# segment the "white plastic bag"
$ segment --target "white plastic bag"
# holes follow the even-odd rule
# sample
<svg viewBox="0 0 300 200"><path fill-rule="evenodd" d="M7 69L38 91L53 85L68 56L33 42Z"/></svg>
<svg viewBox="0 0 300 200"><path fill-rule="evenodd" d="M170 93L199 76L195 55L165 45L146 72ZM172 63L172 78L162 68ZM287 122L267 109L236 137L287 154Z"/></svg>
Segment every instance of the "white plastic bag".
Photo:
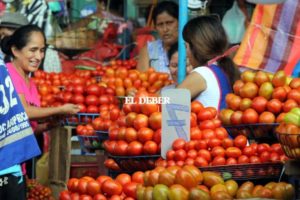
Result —
<svg viewBox="0 0 300 200"><path fill-rule="evenodd" d="M246 17L239 7L237 1L234 1L233 5L225 14L222 21L222 24L225 30L230 43L232 44L239 43L240 43L242 39L245 32L245 21Z"/></svg>

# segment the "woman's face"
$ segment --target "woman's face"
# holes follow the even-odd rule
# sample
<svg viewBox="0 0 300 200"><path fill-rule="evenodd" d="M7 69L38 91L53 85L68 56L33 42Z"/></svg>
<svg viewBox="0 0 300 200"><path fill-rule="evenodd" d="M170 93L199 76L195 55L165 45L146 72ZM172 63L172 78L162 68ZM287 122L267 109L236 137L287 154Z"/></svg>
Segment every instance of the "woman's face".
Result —
<svg viewBox="0 0 300 200"><path fill-rule="evenodd" d="M174 43L178 40L178 20L170 15L166 12L162 12L164 13L159 14L156 19L156 25L155 23L156 29L157 31L164 44L165 45L169 46Z"/></svg>
<svg viewBox="0 0 300 200"><path fill-rule="evenodd" d="M45 54L45 41L43 36L42 33L38 32L32 32L29 38L28 42L25 47L24 47L20 50L14 47L13 48L12 50L15 57L14 60L16 60L17 64L26 72L32 72L36 71L39 67Z"/></svg>
<svg viewBox="0 0 300 200"><path fill-rule="evenodd" d="M178 52L177 52L173 54L170 59L169 63L169 67L171 75L173 80L177 83L178 71ZM192 71L193 67L190 65L189 60L190 59L187 59L186 66L186 74L188 74Z"/></svg>

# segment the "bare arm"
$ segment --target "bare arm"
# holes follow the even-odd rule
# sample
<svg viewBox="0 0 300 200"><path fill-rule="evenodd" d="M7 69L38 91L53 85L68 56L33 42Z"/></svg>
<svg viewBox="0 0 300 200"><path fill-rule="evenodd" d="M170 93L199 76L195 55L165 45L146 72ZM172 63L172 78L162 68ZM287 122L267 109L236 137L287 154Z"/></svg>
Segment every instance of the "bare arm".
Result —
<svg viewBox="0 0 300 200"><path fill-rule="evenodd" d="M148 50L146 45L145 47L142 48L139 54L137 68L137 70L143 72L147 71L147 70L150 66L149 67L150 63L148 54Z"/></svg>
<svg viewBox="0 0 300 200"><path fill-rule="evenodd" d="M192 99L199 95L202 92L207 88L206 82L204 78L198 73L196 72L192 72L185 78L183 82L176 87L177 88L187 89L190 91Z"/></svg>
<svg viewBox="0 0 300 200"><path fill-rule="evenodd" d="M76 114L80 109L77 105L73 104L66 104L62 106L56 107L43 108L32 106L27 103L23 94L19 94L20 99L27 115L28 115L29 119L38 119L48 117L53 115L62 114Z"/></svg>

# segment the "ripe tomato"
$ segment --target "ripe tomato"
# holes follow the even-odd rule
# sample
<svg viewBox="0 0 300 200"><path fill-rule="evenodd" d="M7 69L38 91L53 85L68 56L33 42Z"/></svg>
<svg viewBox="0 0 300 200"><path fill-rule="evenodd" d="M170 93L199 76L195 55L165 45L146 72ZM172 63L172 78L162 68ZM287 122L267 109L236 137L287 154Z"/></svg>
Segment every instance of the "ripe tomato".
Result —
<svg viewBox="0 0 300 200"><path fill-rule="evenodd" d="M242 156L239 156L238 160L238 164L248 164L249 163L249 159L248 156L244 155L240 155Z"/></svg>
<svg viewBox="0 0 300 200"><path fill-rule="evenodd" d="M120 109L116 108L112 108L114 109L111 109L109 113L110 117L110 120L114 121L117 120L118 116L119 118L120 113Z"/></svg>
<svg viewBox="0 0 300 200"><path fill-rule="evenodd" d="M145 173L141 171L137 171L133 173L132 176L132 182L140 183L143 184L144 180L143 178L144 174Z"/></svg>
<svg viewBox="0 0 300 200"><path fill-rule="evenodd" d="M267 104L268 100L265 98L261 96L257 96L259 97L255 97L252 101L251 107L257 111L259 113L261 113L265 111Z"/></svg>
<svg viewBox="0 0 300 200"><path fill-rule="evenodd" d="M224 157L222 156L216 156L213 160L211 164L213 165L211 166L224 165L226 164L226 161Z"/></svg>
<svg viewBox="0 0 300 200"><path fill-rule="evenodd" d="M196 150L205 149L207 149L207 144L206 140L200 140L196 142L195 147Z"/></svg>
<svg viewBox="0 0 300 200"><path fill-rule="evenodd" d="M91 195L92 196L93 196L100 192L100 186L99 182L95 181L96 180L92 180L88 182L87 187L87 194Z"/></svg>
<svg viewBox="0 0 300 200"><path fill-rule="evenodd" d="M145 127L143 127L139 129L137 133L137 137L138 141L139 141L144 144L145 143L148 141L152 140L154 133L152 129Z"/></svg>
<svg viewBox="0 0 300 200"><path fill-rule="evenodd" d="M202 131L202 138L205 139L210 139L215 138L215 134L213 130L211 129L205 129L203 130Z"/></svg>
<svg viewBox="0 0 300 200"><path fill-rule="evenodd" d="M238 163L236 159L231 157L226 160L226 165L236 165Z"/></svg>
<svg viewBox="0 0 300 200"><path fill-rule="evenodd" d="M122 186L126 185L126 184L131 182L131 176L125 173L122 173L118 175L115 179L115 181L116 181L122 185Z"/></svg>
<svg viewBox="0 0 300 200"><path fill-rule="evenodd" d="M134 120L133 123L134 128L137 130L141 129L142 128L148 127L148 117L146 115L142 114L138 114Z"/></svg>
<svg viewBox="0 0 300 200"><path fill-rule="evenodd" d="M117 141L113 151L114 156L115 155L124 156L128 155L127 154L128 143L122 140L118 140L120 141Z"/></svg>
<svg viewBox="0 0 300 200"><path fill-rule="evenodd" d="M269 162L270 158L270 153L267 151L265 151L260 154L260 159L262 163Z"/></svg>
<svg viewBox="0 0 300 200"><path fill-rule="evenodd" d="M276 88L275 88L272 94L272 98L275 99L277 99L281 101L282 102L284 102L286 100L287 94L286 90L282 87L278 87Z"/></svg>
<svg viewBox="0 0 300 200"><path fill-rule="evenodd" d="M107 196L118 195L120 195L122 192L122 185L116 181L111 179L108 179L104 181L101 186L101 190L102 192L107 194Z"/></svg>
<svg viewBox="0 0 300 200"><path fill-rule="evenodd" d="M186 159L187 155L185 150L181 149L175 151L174 160L177 161L184 161Z"/></svg>
<svg viewBox="0 0 300 200"><path fill-rule="evenodd" d="M219 146L221 146L222 142L220 139L216 138L213 138L209 140L208 143L208 147L213 148Z"/></svg>
<svg viewBox="0 0 300 200"><path fill-rule="evenodd" d="M158 144L162 143L161 142L161 129L159 129L155 131L153 137L153 141L157 143Z"/></svg>
<svg viewBox="0 0 300 200"><path fill-rule="evenodd" d="M142 155L143 149L143 144L137 141L133 141L129 143L127 150L128 155L133 156L135 156Z"/></svg>
<svg viewBox="0 0 300 200"><path fill-rule="evenodd" d="M265 151L266 151L270 152L271 150L270 145L266 143L260 143L262 144L258 144L257 149L257 153L260 154Z"/></svg>
<svg viewBox="0 0 300 200"><path fill-rule="evenodd" d="M85 102L87 105L91 105L98 106L99 102L98 97L95 95L88 95L87 97L86 95Z"/></svg>
<svg viewBox="0 0 300 200"><path fill-rule="evenodd" d="M214 118L215 118L215 116L213 112L209 109L204 108L204 109L201 110L201 112L198 112L197 117L198 121L201 122L205 120L210 120Z"/></svg>
<svg viewBox="0 0 300 200"><path fill-rule="evenodd" d="M198 157L202 157L203 158L208 162L212 161L211 160L211 154L208 150L204 149L202 149L198 151Z"/></svg>
<svg viewBox="0 0 300 200"><path fill-rule="evenodd" d="M70 192L67 190L63 190L65 191L60 192L59 197L60 200L71 200Z"/></svg>
<svg viewBox="0 0 300 200"><path fill-rule="evenodd" d="M230 147L233 147L234 143L233 145L233 140L229 138L224 138L222 142L222 147L226 149Z"/></svg>
<svg viewBox="0 0 300 200"><path fill-rule="evenodd" d="M284 153L282 148L280 144L279 143L275 143L271 145L271 148L272 150L280 155L283 155Z"/></svg>
<svg viewBox="0 0 300 200"><path fill-rule="evenodd" d="M285 101L282 107L282 108L284 112L288 112L293 108L298 107L298 102L297 104L296 100L292 99L288 99L286 102ZM300 92L299 93L300 95Z"/></svg>
<svg viewBox="0 0 300 200"><path fill-rule="evenodd" d="M172 145L172 149L176 151L176 150L183 149L184 149L186 142L184 139L180 138L179 138L175 140Z"/></svg>
<svg viewBox="0 0 300 200"><path fill-rule="evenodd" d="M235 147L231 147L227 148L225 152L227 157L229 158L230 157L237 158L241 156L242 154L241 150L239 148Z"/></svg>
<svg viewBox="0 0 300 200"><path fill-rule="evenodd" d="M198 141L192 140L187 142L186 141L184 149L187 151L195 149L195 146L197 142Z"/></svg>
<svg viewBox="0 0 300 200"><path fill-rule="evenodd" d="M235 111L234 112L231 116L230 119L231 124L233 125L237 125L242 124L242 120L243 112L239 110Z"/></svg>
<svg viewBox="0 0 300 200"><path fill-rule="evenodd" d="M198 153L195 149L192 149L187 152L187 157L190 158L195 159L197 157Z"/></svg>
<svg viewBox="0 0 300 200"><path fill-rule="evenodd" d="M107 199L104 195L100 194L96 194L93 198L93 200L107 200Z"/></svg>
<svg viewBox="0 0 300 200"><path fill-rule="evenodd" d="M282 104L280 100L276 99L274 99L270 100L267 104L267 110L275 114L277 114L281 112L282 108Z"/></svg>
<svg viewBox="0 0 300 200"><path fill-rule="evenodd" d="M190 132L191 141L192 140L200 140L202 138L202 134L200 129L197 127L191 127Z"/></svg>
<svg viewBox="0 0 300 200"><path fill-rule="evenodd" d="M153 112L150 116L148 120L149 121L149 125L153 130L157 130L161 128L162 116L161 112Z"/></svg>
<svg viewBox="0 0 300 200"><path fill-rule="evenodd" d="M154 155L158 153L158 146L155 142L151 141L147 141L147 143L146 141L143 147L143 154L148 155Z"/></svg>
<svg viewBox="0 0 300 200"><path fill-rule="evenodd" d="M198 112L200 111L204 108L202 104L198 101L193 101L191 104L191 112L195 113L196 114L200 113Z"/></svg>
<svg viewBox="0 0 300 200"><path fill-rule="evenodd" d="M208 165L208 161L202 157L199 156L195 158L194 161L194 165L197 167L207 167Z"/></svg>
<svg viewBox="0 0 300 200"><path fill-rule="evenodd" d="M166 154L166 159L169 160L173 160L175 155L175 151L173 150L168 150Z"/></svg>
<svg viewBox="0 0 300 200"><path fill-rule="evenodd" d="M131 183L128 183L124 185L123 186L123 191L127 197L133 197L131 198L136 199L136 192L138 183L134 182L129 182Z"/></svg>
<svg viewBox="0 0 300 200"><path fill-rule="evenodd" d="M252 156L249 158L251 164L252 163L261 163L261 161L259 157L255 156Z"/></svg>
<svg viewBox="0 0 300 200"><path fill-rule="evenodd" d="M86 194L87 190L88 181L86 180L81 178L78 183L77 189L80 194Z"/></svg>
<svg viewBox="0 0 300 200"><path fill-rule="evenodd" d="M214 147L211 152L211 155L214 157L220 156L223 157L225 156L225 149L222 147Z"/></svg>
<svg viewBox="0 0 300 200"><path fill-rule="evenodd" d="M268 111L266 111L262 113L259 115L259 123L274 123L275 121L275 115L272 113Z"/></svg>
<svg viewBox="0 0 300 200"><path fill-rule="evenodd" d="M77 191L77 187L78 185L79 179L75 178L72 178L68 180L67 186L68 190L72 192L76 192Z"/></svg>
<svg viewBox="0 0 300 200"><path fill-rule="evenodd" d="M247 138L243 135L238 135L234 140L234 146L239 147L237 148L243 149L247 144Z"/></svg>
<svg viewBox="0 0 300 200"><path fill-rule="evenodd" d="M254 149L250 146L246 146L243 150L243 155L245 155L249 157L255 155L255 153Z"/></svg>
<svg viewBox="0 0 300 200"><path fill-rule="evenodd" d="M203 120L205 121L201 121L199 127L201 130L208 129L214 130L216 128L215 125L212 120Z"/></svg>
<svg viewBox="0 0 300 200"><path fill-rule="evenodd" d="M250 108L246 109L243 113L242 120L243 123L248 124L253 124L258 122L258 114L254 109Z"/></svg>

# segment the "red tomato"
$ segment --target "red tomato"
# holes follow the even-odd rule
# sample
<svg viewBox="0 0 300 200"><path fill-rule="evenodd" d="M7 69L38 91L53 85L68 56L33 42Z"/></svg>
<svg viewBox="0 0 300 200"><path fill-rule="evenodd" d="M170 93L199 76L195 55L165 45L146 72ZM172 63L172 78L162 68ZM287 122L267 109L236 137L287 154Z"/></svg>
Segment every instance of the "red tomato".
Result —
<svg viewBox="0 0 300 200"><path fill-rule="evenodd" d="M266 151L270 152L271 150L270 145L266 143L260 143L262 144L258 144L257 149L257 153L260 154L265 151Z"/></svg>
<svg viewBox="0 0 300 200"><path fill-rule="evenodd" d="M135 199L136 199L136 195L137 187L138 183L134 182L129 182L131 183L128 183L124 185L123 186L123 191L127 197L131 197Z"/></svg>
<svg viewBox="0 0 300 200"><path fill-rule="evenodd" d="M240 157L242 154L241 150L239 148L235 147L230 147L228 148L227 148L225 152L227 157L231 157L236 158Z"/></svg>
<svg viewBox="0 0 300 200"><path fill-rule="evenodd" d="M110 102L109 96L107 95L101 95L98 100L98 101L100 105L109 104Z"/></svg>
<svg viewBox="0 0 300 200"><path fill-rule="evenodd" d="M271 145L271 149L275 152L280 155L283 155L284 153L282 148L280 144L279 143L275 143Z"/></svg>
<svg viewBox="0 0 300 200"><path fill-rule="evenodd" d="M202 157L203 158L208 162L212 161L211 160L211 154L208 150L204 149L202 149L198 151L198 157Z"/></svg>
<svg viewBox="0 0 300 200"><path fill-rule="evenodd" d="M138 141L139 141L144 144L145 143L148 141L152 140L154 133L152 129L146 127L142 127L138 130L137 135L137 137Z"/></svg>
<svg viewBox="0 0 300 200"><path fill-rule="evenodd" d="M214 132L215 137L221 140L225 140L224 139L228 138L228 134L226 129L223 127L219 127L215 129Z"/></svg>
<svg viewBox="0 0 300 200"><path fill-rule="evenodd" d="M92 125L95 130L101 130L102 125L103 121L100 117L95 118L92 122Z"/></svg>
<svg viewBox="0 0 300 200"><path fill-rule="evenodd" d="M198 141L192 140L187 142L186 141L185 148L183 148L187 151L195 149L195 146L197 142Z"/></svg>
<svg viewBox="0 0 300 200"><path fill-rule="evenodd" d="M142 114L138 114L134 120L133 123L134 128L137 130L139 130L139 129L148 127L148 117L146 115Z"/></svg>
<svg viewBox="0 0 300 200"><path fill-rule="evenodd" d="M85 195L80 195L80 196L79 200L93 200L93 198L91 196L87 195L83 194Z"/></svg>
<svg viewBox="0 0 300 200"><path fill-rule="evenodd" d="M81 194L86 194L87 190L88 181L84 179L81 178L78 183L78 187L76 188L78 188L78 192Z"/></svg>
<svg viewBox="0 0 300 200"><path fill-rule="evenodd" d="M120 141L117 141L113 151L114 156L115 155L124 156L128 155L127 154L128 143L122 140L118 140Z"/></svg>
<svg viewBox="0 0 300 200"><path fill-rule="evenodd" d="M202 112L198 112L197 117L198 121L201 122L206 120L210 120L214 118L215 116L213 112L211 112L211 110L205 108L200 111Z"/></svg>
<svg viewBox="0 0 300 200"><path fill-rule="evenodd" d="M201 130L208 129L214 130L216 128L215 125L212 120L203 120L205 121L201 121L199 127Z"/></svg>
<svg viewBox="0 0 300 200"><path fill-rule="evenodd" d="M137 113L133 112L131 112L127 114L126 117L126 123L127 127L133 127L133 123L137 115Z"/></svg>
<svg viewBox="0 0 300 200"><path fill-rule="evenodd" d="M197 167L207 167L208 165L208 161L202 157L198 156L199 157L196 157L194 161L194 165Z"/></svg>
<svg viewBox="0 0 300 200"><path fill-rule="evenodd" d="M175 151L173 150L168 150L166 154L166 159L169 160L173 160L175 155Z"/></svg>
<svg viewBox="0 0 300 200"><path fill-rule="evenodd" d="M225 156L225 149L222 147L214 147L211 152L211 155L214 157L220 156L223 157Z"/></svg>
<svg viewBox="0 0 300 200"><path fill-rule="evenodd" d="M107 200L107 199L104 195L100 194L96 194L93 198L93 200Z"/></svg>
<svg viewBox="0 0 300 200"><path fill-rule="evenodd" d="M261 161L259 157L255 156L251 156L250 159L250 163L261 163Z"/></svg>
<svg viewBox="0 0 300 200"><path fill-rule="evenodd" d="M99 111L98 107L94 105L89 105L86 110L87 113L98 113Z"/></svg>
<svg viewBox="0 0 300 200"><path fill-rule="evenodd" d="M127 129L126 127L125 135L125 137L124 135L126 141L129 143L137 140L137 132L134 128L130 127L128 127Z"/></svg>
<svg viewBox="0 0 300 200"><path fill-rule="evenodd" d="M237 148L243 149L247 144L247 138L243 135L238 135L234 140L234 146L239 147Z"/></svg>
<svg viewBox="0 0 300 200"><path fill-rule="evenodd" d="M238 163L236 159L231 157L226 160L226 165L236 165Z"/></svg>
<svg viewBox="0 0 300 200"><path fill-rule="evenodd" d="M226 149L229 147L233 147L234 143L233 145L233 140L229 138L224 138L226 139L223 139L222 143L222 147Z"/></svg>
<svg viewBox="0 0 300 200"><path fill-rule="evenodd" d="M161 112L155 112L151 114L148 120L149 121L149 125L153 130L157 130L161 128L162 116Z"/></svg>
<svg viewBox="0 0 300 200"><path fill-rule="evenodd" d="M269 162L270 160L270 153L267 151L265 151L260 154L260 159L262 163Z"/></svg>
<svg viewBox="0 0 300 200"><path fill-rule="evenodd" d="M122 187L127 184L131 182L131 176L125 173L122 173L118 175L115 179L115 181L116 181L122 185Z"/></svg>
<svg viewBox="0 0 300 200"><path fill-rule="evenodd" d="M87 187L87 194L91 195L92 196L93 196L100 192L100 185L97 181L93 180L92 180L88 182Z"/></svg>
<svg viewBox="0 0 300 200"><path fill-rule="evenodd" d="M274 89L272 94L272 98L275 99L277 99L281 101L282 102L284 102L286 100L287 94L286 90L282 87L278 87Z"/></svg>
<svg viewBox="0 0 300 200"><path fill-rule="evenodd" d="M154 155L158 153L158 146L155 142L151 141L148 141L144 144L143 149L143 154L148 155Z"/></svg>
<svg viewBox="0 0 300 200"><path fill-rule="evenodd" d="M172 145L172 149L176 151L176 150L183 149L184 149L186 142L184 139L180 138L179 138L175 140Z"/></svg>
<svg viewBox="0 0 300 200"><path fill-rule="evenodd" d="M198 101L193 101L191 104L191 112L196 113L194 114L198 114L200 110L202 110L204 108L202 104Z"/></svg>
<svg viewBox="0 0 300 200"><path fill-rule="evenodd" d="M87 97L86 95L85 102L87 105L91 105L98 106L99 102L99 100L97 96L95 95L88 95Z"/></svg>
<svg viewBox="0 0 300 200"><path fill-rule="evenodd" d="M72 192L76 192L77 191L77 187L79 182L79 179L76 178L72 178L68 180L67 186L68 190Z"/></svg>
<svg viewBox="0 0 300 200"><path fill-rule="evenodd" d="M110 120L114 121L118 119L116 118L118 118L120 114L120 110L117 108L112 108L114 109L110 110L109 116L110 114Z"/></svg>
<svg viewBox="0 0 300 200"><path fill-rule="evenodd" d="M232 125L237 125L242 124L242 120L243 112L239 110L235 111L234 110L234 114L233 112L230 118L230 121Z"/></svg>
<svg viewBox="0 0 300 200"><path fill-rule="evenodd" d="M251 107L259 113L261 113L265 111L266 109L268 100L265 98L261 96L256 96L258 97L255 97L252 101Z"/></svg>
<svg viewBox="0 0 300 200"><path fill-rule="evenodd" d="M186 159L187 155L185 150L181 149L175 151L174 160L177 161L184 161Z"/></svg>
<svg viewBox="0 0 300 200"><path fill-rule="evenodd" d="M248 156L244 155L241 155L238 159L238 164L248 164L249 163L249 159Z"/></svg>
<svg viewBox="0 0 300 200"><path fill-rule="evenodd" d="M280 100L276 99L274 99L270 100L267 104L267 110L275 114L277 114L281 112L282 108L282 104Z"/></svg>
<svg viewBox="0 0 300 200"><path fill-rule="evenodd" d="M215 138L215 134L213 130L211 129L205 129L203 130L202 131L202 138L205 139L210 139Z"/></svg>
<svg viewBox="0 0 300 200"><path fill-rule="evenodd" d="M258 122L258 114L254 109L250 108L246 109L243 113L242 120L243 123L248 124L253 124Z"/></svg>
<svg viewBox="0 0 300 200"><path fill-rule="evenodd" d="M204 140L200 140L196 142L195 147L196 150L205 149L207 149L207 142Z"/></svg>
<svg viewBox="0 0 300 200"><path fill-rule="evenodd" d="M276 152L272 152L270 155L270 161L272 162L276 162L280 161L280 157L279 156Z"/></svg>
<svg viewBox="0 0 300 200"><path fill-rule="evenodd" d="M200 129L197 127L191 127L190 132L191 141L192 140L200 140L202 138L202 134Z"/></svg>
<svg viewBox="0 0 300 200"><path fill-rule="evenodd" d="M196 158L198 153L195 149L192 149L187 152L187 157L190 158L195 159Z"/></svg>
<svg viewBox="0 0 300 200"><path fill-rule="evenodd" d="M288 99L285 103L284 101L283 107L282 105L283 112L288 112L293 108L294 108L298 107L298 102L297 104L296 100L292 99ZM300 96L300 91L299 94Z"/></svg>
<svg viewBox="0 0 300 200"><path fill-rule="evenodd" d="M211 166L224 165L226 164L226 161L224 157L222 156L216 156L213 160L211 164L213 165Z"/></svg>
<svg viewBox="0 0 300 200"><path fill-rule="evenodd" d="M140 183L143 184L144 180L143 178L144 174L145 173L141 171L137 171L133 173L132 176L132 182Z"/></svg>
<svg viewBox="0 0 300 200"><path fill-rule="evenodd" d="M142 154L143 150L143 146L140 142L136 141L133 141L129 143L127 150L128 155L133 156L143 155Z"/></svg>
<svg viewBox="0 0 300 200"><path fill-rule="evenodd" d="M118 195L120 195L122 192L122 185L116 181L115 181L111 179L108 179L104 181L101 186L101 190L102 192L107 194L107 196Z"/></svg>
<svg viewBox="0 0 300 200"><path fill-rule="evenodd" d="M208 147L213 148L219 146L221 146L222 142L220 139L216 138L213 138L209 140L208 143Z"/></svg>
<svg viewBox="0 0 300 200"><path fill-rule="evenodd" d="M254 149L250 146L246 146L243 150L243 154L249 157L255 155L255 153Z"/></svg>
<svg viewBox="0 0 300 200"><path fill-rule="evenodd" d="M259 123L274 123L275 121L275 116L272 112L266 111L264 112L259 115Z"/></svg>
<svg viewBox="0 0 300 200"><path fill-rule="evenodd" d="M100 184L101 187L102 185L102 183L108 179L113 179L111 177L104 175L100 175L102 176L97 177L96 181Z"/></svg>
<svg viewBox="0 0 300 200"><path fill-rule="evenodd" d="M190 126L191 128L196 127L197 127L197 115L196 114L192 112L190 115Z"/></svg>

